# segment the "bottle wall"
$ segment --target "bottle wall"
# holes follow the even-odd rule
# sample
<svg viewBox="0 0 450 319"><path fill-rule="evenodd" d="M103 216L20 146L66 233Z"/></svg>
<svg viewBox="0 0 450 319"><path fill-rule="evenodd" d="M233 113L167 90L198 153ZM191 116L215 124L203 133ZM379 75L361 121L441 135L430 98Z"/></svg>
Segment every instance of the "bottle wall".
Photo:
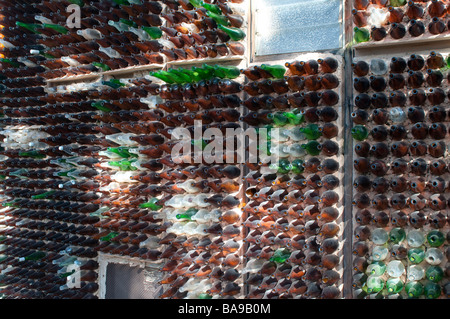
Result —
<svg viewBox="0 0 450 319"><path fill-rule="evenodd" d="M38 1L2 2L1 116L1 181L2 197L1 248L1 291L3 298L104 298L106 262L146 266L158 272L156 286L163 288L158 298L176 299L245 298L253 299L368 298L444 298L448 295L447 144L447 51L426 50L389 56L357 51L378 42L395 42L388 39L356 44L352 60L341 52L319 52L260 58L252 57L252 13L249 1L230 0L212 1L176 0L146 1ZM389 15L391 5L406 12L412 4L377 1L356 1L344 5L353 7L353 26L369 29L376 8ZM81 28L67 28L70 4L81 6ZM420 21L434 24L434 11L425 9ZM366 11L367 24L359 23L356 15ZM355 28L353 45L363 38ZM174 152L183 141L187 152ZM255 133L246 144L241 135ZM199 151L210 155L197 158ZM429 1L429 8L440 1ZM425 33L425 39L437 39ZM415 277L423 269L423 278Z"/></svg>
<svg viewBox="0 0 450 319"><path fill-rule="evenodd" d="M448 294L448 247L447 156L448 52L445 48L447 33L447 3L442 1L378 1L371 3L367 1L354 1L352 14L354 51L351 67L352 104L353 168L353 298L445 298Z"/></svg>
<svg viewBox="0 0 450 319"><path fill-rule="evenodd" d="M392 298L398 294L416 297L422 294L435 299L448 284L445 274L447 265L445 237L448 233L447 214L447 167L446 160L447 112L445 107L448 82L441 69L446 65L446 54L432 51L405 56L363 58L353 61L355 110L352 114L354 125L352 131L354 139L354 214L356 222L354 232L356 240L353 251L355 266L355 288L359 296L367 294L372 297L382 297L377 294L384 288Z"/></svg>
<svg viewBox="0 0 450 319"><path fill-rule="evenodd" d="M447 16L448 8L446 1L437 0L433 1L415 1L397 0L389 1L381 0L377 1L361 0L355 0L351 11L353 26L354 43L364 43L369 44L390 42L399 44L405 41L420 42L426 40L434 40L447 37L448 28L448 20Z"/></svg>
<svg viewBox="0 0 450 319"><path fill-rule="evenodd" d="M266 164L263 159L257 167L248 166L246 194L248 199L244 208L245 218L243 225L250 229L244 242L248 244L246 249L247 265L244 272L249 274L248 280L250 296L257 298L275 296L279 291L279 297L306 298L336 298L341 296L342 270L340 261L342 242L342 170L342 109L339 105L342 87L342 62L340 56L311 54L298 56L294 60L279 62L275 65L287 66L287 71L281 74L278 79L270 80L274 89L265 91L267 80L264 70L272 66L252 65L244 72L249 78L244 88L248 97L243 104L248 112L244 120L250 127L269 128L270 152L279 155L278 163Z"/></svg>

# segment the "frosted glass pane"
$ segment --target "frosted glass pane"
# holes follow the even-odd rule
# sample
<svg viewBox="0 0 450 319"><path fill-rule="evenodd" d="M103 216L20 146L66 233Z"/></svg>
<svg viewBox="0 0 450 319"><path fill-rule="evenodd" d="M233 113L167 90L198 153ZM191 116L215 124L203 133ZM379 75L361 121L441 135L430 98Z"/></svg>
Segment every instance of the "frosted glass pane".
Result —
<svg viewBox="0 0 450 319"><path fill-rule="evenodd" d="M255 43L256 55L262 55L321 50L339 48L341 45L341 23L340 0L254 0L255 8L255 20L256 32Z"/></svg>

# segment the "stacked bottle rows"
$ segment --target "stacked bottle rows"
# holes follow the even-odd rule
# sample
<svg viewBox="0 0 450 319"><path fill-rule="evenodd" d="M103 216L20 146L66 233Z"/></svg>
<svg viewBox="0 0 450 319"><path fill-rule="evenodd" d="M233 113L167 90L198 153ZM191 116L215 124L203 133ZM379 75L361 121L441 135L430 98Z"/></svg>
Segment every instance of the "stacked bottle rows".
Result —
<svg viewBox="0 0 450 319"><path fill-rule="evenodd" d="M401 297L420 298L439 298L443 295L448 295L450 287L448 281L449 272L448 179L447 145L448 137L448 111L445 106L448 102L448 83L447 58L438 52L434 51L424 54L415 54L384 59L374 58L370 60L360 59L353 63L354 108L352 133L354 140L354 186L355 192L353 201L355 222L354 237L354 278L355 296L359 298L397 298Z"/></svg>
<svg viewBox="0 0 450 319"><path fill-rule="evenodd" d="M357 43L373 41L394 40L405 40L446 34L449 28L447 15L449 8L447 1L437 0L426 1L398 0L354 0L353 5L352 16L354 27L354 42Z"/></svg>
<svg viewBox="0 0 450 319"><path fill-rule="evenodd" d="M219 71L208 69L188 81L193 83L203 76L213 77L212 84L198 83L197 93L203 100L198 102L191 96L190 113L180 100L192 92L178 85L186 79L187 74L171 72L164 86L157 77L103 78L92 83L44 88L46 79L166 61L145 59L141 57L165 53L169 50L153 53L144 46L152 44L159 46L193 37L202 42L202 46L191 46L196 50L207 51L210 58L218 46L224 56L223 46L229 39L224 35L230 30L242 36L217 10L221 8L235 25L239 19L224 0L216 4L200 1L153 1L138 4L124 1L120 2L75 2L82 7L82 29L69 29L64 26L66 21L62 13L71 2L12 3L4 8L4 29L2 71L4 77L2 94L3 118L2 180L4 215L2 234L5 247L2 266L4 293L8 298L96 298L97 285L98 252L135 257L146 261L166 260L163 270L170 274L163 281L172 285L162 297L198 297L198 290L186 296L192 289L177 290L192 276L207 278L209 265L230 264L230 270L215 269L211 278L229 277L230 286L222 291L220 285L194 284L204 292L211 287L210 296L221 293L232 295L240 290L232 284L235 276L236 258L224 256L226 251L235 252L238 248L231 242L224 243L220 236L208 241L204 234L222 235L219 219L221 211L212 209L239 205L236 198L210 194L204 200L209 188L236 192L239 187L233 180L241 174L237 166L211 167L211 173L203 166L193 169L192 165L174 166L170 156L172 129L196 118L220 126L222 121L237 121L234 109L223 115L215 111L225 103L237 107L241 101L234 96L222 100L222 91L217 91ZM150 36L158 29L144 21L161 18L173 19L169 27L155 22L160 31L167 34L177 29L177 38L143 41L146 32ZM173 221L190 219L197 211L198 231ZM227 45L230 51L243 49L236 41ZM141 56L124 51L130 48L141 48ZM196 193L197 210L191 206L191 192ZM233 223L237 217L230 211L231 216L224 214L223 219ZM107 28L101 36L93 29L95 25ZM208 173L212 182L198 181ZM100 44L119 40L115 47ZM231 229L228 237L236 236L239 229ZM181 48L170 51L183 56ZM115 33L109 28L116 26L122 29ZM216 255L210 256L208 250L214 247ZM208 99L215 89L217 99ZM140 34L140 38L132 42L133 34ZM226 176L226 180L219 184L216 179ZM215 22L221 20L223 32ZM199 243L195 233L203 239ZM162 208L171 208L171 214Z"/></svg>
<svg viewBox="0 0 450 319"><path fill-rule="evenodd" d="M164 150L160 163L164 165L158 187L170 198L164 201L160 216L172 225L155 245L161 252L158 258L166 261L162 268L165 273L162 283L164 288L161 298L226 298L239 296L242 287L241 272L241 231L239 207L240 203L241 173L240 163L236 161L234 148L229 152L225 152L234 139L226 138L226 130L241 128L239 124L242 86L239 68L235 66L203 65L199 67L173 69L151 73L155 76L170 82L176 74L191 74L192 78L188 83L180 79L178 84L162 84L159 96L164 100L157 108L164 111L164 116L159 120L173 130L184 130L183 137L179 136L175 131L166 143L159 145L159 149ZM183 145L187 145L183 149L173 150ZM212 145L219 147L213 151ZM195 81L198 76L203 79Z"/></svg>
<svg viewBox="0 0 450 319"><path fill-rule="evenodd" d="M36 3L28 15L17 18L14 22L18 27L15 36L9 39L8 45L17 46L26 43L30 38L35 39L39 46L33 53L44 54L48 59L40 64L48 69L40 75L46 79L50 79L94 73L152 64L162 65L166 62L204 58L212 58L244 54L245 49L241 41L246 35L241 29L245 22L243 16L245 11L239 4L243 1L220 1L216 3L198 0L156 1L131 1L115 0L103 1L67 0ZM76 23L71 10L67 10L71 4L79 4L81 15L80 25L73 28L67 23ZM21 31L29 34L25 39L20 35Z"/></svg>
<svg viewBox="0 0 450 319"><path fill-rule="evenodd" d="M2 243L3 247L2 264L2 293L8 298L94 298L98 287L96 282L98 265L96 259L97 252L92 249L99 242L90 236L98 232L92 225L96 220L86 214L97 206L89 203L93 194L60 188L65 184L64 170L59 168L51 158L60 154L57 149L52 150L44 140L49 135L37 127L42 126L48 128L62 118L61 123L69 121L62 115L44 111L40 107L56 101L54 96L46 95L42 73L46 70L38 64L45 58L41 56L29 56L29 51L38 49L37 38L27 32L23 33L16 27L12 18L24 17L34 12L37 4L31 1L2 8L4 17L2 22L4 34L1 64L2 86L2 139L2 172ZM70 283L76 276L78 289L70 290ZM10 46L20 36L24 42Z"/></svg>
<svg viewBox="0 0 450 319"><path fill-rule="evenodd" d="M244 88L247 94L244 104L248 112L243 120L252 128L257 128L260 135L265 133L270 146L259 157L258 163L246 164L249 169L245 176L247 201L243 210L243 225L248 227L245 243L246 266L244 271L248 277L249 297L258 298L338 298L340 294L339 284L341 275L339 271L340 229L339 221L341 210L339 202L342 197L339 172L341 155L339 145L341 110L339 106L340 92L340 64L335 56L329 56L295 61L281 65L255 65L243 71L248 80Z"/></svg>

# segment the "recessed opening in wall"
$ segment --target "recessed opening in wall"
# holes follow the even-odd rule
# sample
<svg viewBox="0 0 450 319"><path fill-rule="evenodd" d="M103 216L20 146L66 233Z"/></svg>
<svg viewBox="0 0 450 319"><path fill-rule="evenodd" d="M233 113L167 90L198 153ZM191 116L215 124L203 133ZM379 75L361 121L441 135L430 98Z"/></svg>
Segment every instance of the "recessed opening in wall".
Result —
<svg viewBox="0 0 450 319"><path fill-rule="evenodd" d="M254 25L255 35L254 48L256 56L312 51L316 51L336 49L342 47L342 0L252 0L252 5L254 17Z"/></svg>
<svg viewBox="0 0 450 319"><path fill-rule="evenodd" d="M163 291L163 287L159 282L162 278L161 272L151 268L144 268L137 266L131 266L126 264L114 263L108 263L106 269L106 277L105 288L106 290L105 299L158 299Z"/></svg>

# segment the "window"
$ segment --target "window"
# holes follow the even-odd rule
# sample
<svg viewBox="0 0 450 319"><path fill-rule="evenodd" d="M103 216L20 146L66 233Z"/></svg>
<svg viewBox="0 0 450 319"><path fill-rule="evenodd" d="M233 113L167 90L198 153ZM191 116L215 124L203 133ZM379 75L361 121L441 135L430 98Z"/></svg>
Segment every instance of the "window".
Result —
<svg viewBox="0 0 450 319"><path fill-rule="evenodd" d="M277 54L336 49L342 47L341 0L253 0L255 32L255 55L258 56Z"/></svg>
<svg viewBox="0 0 450 319"><path fill-rule="evenodd" d="M127 264L112 263L108 263L106 269L106 290L105 299L156 299L161 295L163 288L159 283L162 278L162 274L155 269L149 268L144 268L136 266L131 266Z"/></svg>

